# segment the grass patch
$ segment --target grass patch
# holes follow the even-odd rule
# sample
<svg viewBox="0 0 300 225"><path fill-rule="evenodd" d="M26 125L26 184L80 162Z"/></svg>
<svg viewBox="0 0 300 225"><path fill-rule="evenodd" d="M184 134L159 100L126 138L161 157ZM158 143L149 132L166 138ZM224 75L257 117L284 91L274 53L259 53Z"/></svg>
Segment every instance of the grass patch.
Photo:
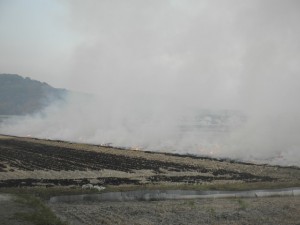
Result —
<svg viewBox="0 0 300 225"><path fill-rule="evenodd" d="M239 205L239 209L242 210L247 210L245 209L249 206L248 205L243 199L239 198L238 200L237 198L237 201Z"/></svg>
<svg viewBox="0 0 300 225"><path fill-rule="evenodd" d="M27 221L32 223L36 225L67 225L68 223L62 221L52 212L50 208L45 205L40 199L32 195L26 194L24 194L20 195L20 193L15 200L18 203L23 205L29 210L26 212L19 212L15 214L15 218L16 218L23 221Z"/></svg>
<svg viewBox="0 0 300 225"><path fill-rule="evenodd" d="M15 187L17 188L0 188L0 193L7 193L15 195L32 195L43 200L49 200L51 196L52 198L53 196L70 195L91 194L97 193L101 193L95 189L86 189L78 188L58 187L53 187L49 188L43 187L31 187L19 188Z"/></svg>
<svg viewBox="0 0 300 225"><path fill-rule="evenodd" d="M190 200L186 203L192 208L196 207L195 206L195 201L194 200Z"/></svg>

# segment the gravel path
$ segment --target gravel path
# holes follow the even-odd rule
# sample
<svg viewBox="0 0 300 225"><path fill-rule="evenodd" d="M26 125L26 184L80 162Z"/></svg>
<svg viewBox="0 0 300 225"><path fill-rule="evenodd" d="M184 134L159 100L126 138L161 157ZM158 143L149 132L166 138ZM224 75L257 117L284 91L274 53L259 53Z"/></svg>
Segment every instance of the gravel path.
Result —
<svg viewBox="0 0 300 225"><path fill-rule="evenodd" d="M77 225L86 224L125 225L129 224L136 225L177 225L208 224L242 224L249 225L255 224L274 225L300 224L300 197L270 197L266 198L250 198L228 199L206 199L184 200L159 201L141 202L85 202L68 204L62 203L50 204L50 207L63 219L67 220L72 224Z"/></svg>

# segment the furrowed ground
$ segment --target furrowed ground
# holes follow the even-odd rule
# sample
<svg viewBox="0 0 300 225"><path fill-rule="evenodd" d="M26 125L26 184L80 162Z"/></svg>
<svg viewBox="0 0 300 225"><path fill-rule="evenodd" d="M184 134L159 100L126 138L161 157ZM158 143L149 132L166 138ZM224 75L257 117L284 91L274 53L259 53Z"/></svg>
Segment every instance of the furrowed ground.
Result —
<svg viewBox="0 0 300 225"><path fill-rule="evenodd" d="M91 183L95 185L109 186L124 185L132 185L136 186L145 185L179 185L196 184L193 186L209 185L222 186L226 185L233 186L244 186L250 188L256 186L274 186L278 187L299 186L300 169L296 167L284 167L236 162L227 160L214 159L184 155L177 155L121 149L110 147L29 138L22 137L0 136L0 187L53 187L57 186L64 187L80 187L85 184Z"/></svg>

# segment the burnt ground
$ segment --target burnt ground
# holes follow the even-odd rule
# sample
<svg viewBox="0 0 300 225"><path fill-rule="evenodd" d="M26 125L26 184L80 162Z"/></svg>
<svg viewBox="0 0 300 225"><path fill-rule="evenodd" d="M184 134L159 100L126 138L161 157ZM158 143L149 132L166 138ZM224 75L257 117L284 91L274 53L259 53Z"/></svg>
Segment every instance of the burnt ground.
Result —
<svg viewBox="0 0 300 225"><path fill-rule="evenodd" d="M24 219L20 220L16 215L21 212L29 215L37 211L30 205L22 205L8 198L6 193L12 193L11 196L29 193L45 200L51 195L79 193L85 193L81 186L89 183L108 187L108 190L126 190L126 188L187 188L201 188L206 186L217 189L225 186L233 189L246 188L285 187L300 186L300 169L296 167L283 167L240 162L226 159L213 159L205 157L138 151L102 146L19 137L4 136L0 134L0 194L0 203L5 204L0 211L1 224L34 224ZM47 204L59 217L71 224L134 224L138 225L161 224L192 224L299 224L299 197L271 197L273 198L221 199L206 199L139 202L99 202L95 203L85 202L70 204Z"/></svg>
<svg viewBox="0 0 300 225"><path fill-rule="evenodd" d="M230 183L257 183L262 182L267 183L282 182L295 184L299 182L300 174L300 169L295 167L288 168L264 165L258 165L247 163L236 163L230 161L200 157L137 151L101 146L84 144L16 137L0 136L0 187L25 187L44 186L48 187L59 186L80 186L90 183L101 185L133 185L156 184L196 184L219 183L223 184Z"/></svg>
<svg viewBox="0 0 300 225"><path fill-rule="evenodd" d="M78 170L80 171L89 169L96 170L108 169L126 172L131 172L134 170L141 170L143 169L156 171L155 172L160 174L160 169L166 169L172 171L188 171L207 172L206 168L169 162L161 162L153 160L132 158L124 155L116 155L107 153L86 151L63 147L49 146L42 144L33 143L11 139L6 140L0 140L0 149L1 153L0 158L1 162L8 162L11 166L26 171L41 170L55 170L53 171L69 170L73 171ZM4 164L2 163L2 169L3 171Z"/></svg>

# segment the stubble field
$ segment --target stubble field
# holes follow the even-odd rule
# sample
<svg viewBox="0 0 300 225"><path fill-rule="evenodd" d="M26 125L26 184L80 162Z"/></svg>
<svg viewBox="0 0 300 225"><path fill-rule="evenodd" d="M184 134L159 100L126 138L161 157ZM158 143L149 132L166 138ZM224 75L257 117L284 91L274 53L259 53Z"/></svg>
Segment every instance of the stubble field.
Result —
<svg viewBox="0 0 300 225"><path fill-rule="evenodd" d="M212 159L204 157L147 152L94 145L45 140L21 137L2 136L0 138L0 192L16 191L29 193L40 196L46 203L50 196L55 195L91 192L80 188L84 185L89 184L106 187L106 191L148 189L239 190L290 187L300 187L300 169L296 167L284 167L237 162L223 159ZM206 199L140 202L119 202L93 203L87 202L63 204L48 204L60 217L67 220L72 224L255 224L297 224L299 220L300 197L272 197L274 198L248 199Z"/></svg>

